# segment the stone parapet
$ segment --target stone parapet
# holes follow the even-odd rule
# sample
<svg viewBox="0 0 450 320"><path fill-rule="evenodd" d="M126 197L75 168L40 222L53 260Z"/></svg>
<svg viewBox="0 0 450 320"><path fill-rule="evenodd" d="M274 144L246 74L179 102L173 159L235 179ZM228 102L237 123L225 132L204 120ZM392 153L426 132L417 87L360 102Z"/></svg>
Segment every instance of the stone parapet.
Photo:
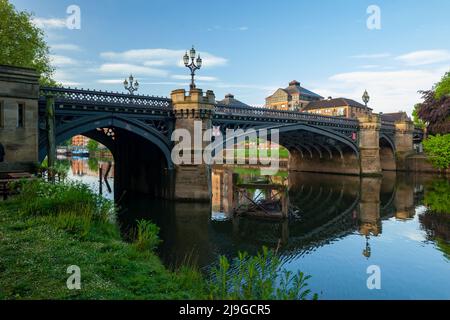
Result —
<svg viewBox="0 0 450 320"><path fill-rule="evenodd" d="M0 65L0 142L4 146L5 152L4 162L0 166L0 172L17 171L28 171L35 166L38 161L38 118L39 76L35 71L31 69Z"/></svg>

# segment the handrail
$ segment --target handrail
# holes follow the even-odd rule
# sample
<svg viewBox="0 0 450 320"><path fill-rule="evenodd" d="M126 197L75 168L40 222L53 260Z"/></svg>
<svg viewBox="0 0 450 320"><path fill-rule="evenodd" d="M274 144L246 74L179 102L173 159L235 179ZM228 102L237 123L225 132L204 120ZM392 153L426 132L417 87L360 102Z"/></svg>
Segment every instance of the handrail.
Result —
<svg viewBox="0 0 450 320"><path fill-rule="evenodd" d="M223 115L231 115L229 116L238 115L247 116L266 117L288 119L311 121L316 121L355 127L359 126L359 121L356 119L351 119L338 117L328 116L322 116L314 114L302 112L290 111L278 110L263 108L250 107L230 106L226 106L218 104L215 107L215 113Z"/></svg>
<svg viewBox="0 0 450 320"><path fill-rule="evenodd" d="M93 90L87 90L75 88L51 87L44 87L40 89L42 99L49 95L55 96L57 101L72 102L81 102L90 104L99 103L103 105L123 105L148 107L171 108L171 99L164 97L141 95L134 95L127 94Z"/></svg>

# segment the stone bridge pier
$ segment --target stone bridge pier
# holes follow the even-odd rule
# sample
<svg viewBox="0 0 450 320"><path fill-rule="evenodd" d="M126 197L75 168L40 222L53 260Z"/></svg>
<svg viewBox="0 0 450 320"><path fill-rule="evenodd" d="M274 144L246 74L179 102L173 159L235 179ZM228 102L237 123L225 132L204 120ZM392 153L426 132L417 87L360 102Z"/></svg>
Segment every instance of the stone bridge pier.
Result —
<svg viewBox="0 0 450 320"><path fill-rule="evenodd" d="M215 103L215 97L213 92L209 89L204 95L201 89L191 89L188 93L183 89L173 90L171 94L172 103L175 116L175 128L180 133L189 133L189 138L187 142L177 137L184 148L184 154L178 154L183 157L183 161L179 163L174 163L175 171L174 198L177 200L211 201L211 168L203 161L203 151L207 143L202 140L206 130L211 129L212 125L212 115Z"/></svg>

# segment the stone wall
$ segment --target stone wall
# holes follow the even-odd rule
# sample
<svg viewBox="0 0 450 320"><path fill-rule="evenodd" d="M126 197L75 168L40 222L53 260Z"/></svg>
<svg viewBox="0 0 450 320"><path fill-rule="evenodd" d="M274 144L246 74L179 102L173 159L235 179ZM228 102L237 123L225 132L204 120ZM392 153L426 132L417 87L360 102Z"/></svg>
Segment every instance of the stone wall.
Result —
<svg viewBox="0 0 450 320"><path fill-rule="evenodd" d="M174 198L177 200L189 201L193 200L211 202L211 167L203 162L203 150L206 145L203 141L198 145L194 142L195 124L196 121L201 121L201 135L212 126L211 121L211 117L215 102L215 97L213 92L209 90L204 95L201 89L194 89L190 90L188 96L183 88L171 92L173 108L176 118L175 129L183 129L188 131L191 135L191 150L183 150L191 155L191 163L175 164L175 189ZM194 155L202 157L201 164L194 164Z"/></svg>
<svg viewBox="0 0 450 320"><path fill-rule="evenodd" d="M0 172L23 171L30 171L38 161L38 103L39 87L38 82L39 76L34 70L30 69L7 66L0 65L0 141L3 145L5 150L5 155L4 162L0 163ZM19 118L19 104L23 105L23 125L19 126L18 122Z"/></svg>

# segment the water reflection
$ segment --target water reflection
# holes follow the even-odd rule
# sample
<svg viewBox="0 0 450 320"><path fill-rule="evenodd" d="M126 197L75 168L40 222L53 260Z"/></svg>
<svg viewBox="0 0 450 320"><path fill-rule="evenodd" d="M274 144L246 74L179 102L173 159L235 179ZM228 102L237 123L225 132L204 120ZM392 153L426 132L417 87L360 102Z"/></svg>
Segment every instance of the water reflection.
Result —
<svg viewBox="0 0 450 320"><path fill-rule="evenodd" d="M125 236L138 218L150 219L160 226L163 242L159 249L162 259L169 265L175 266L188 260L197 262L201 267L206 267L216 261L217 255L222 254L234 257L239 249L255 254L263 245L278 249L286 268L295 271L299 269L314 276L310 283L314 292L322 292L321 298L346 299L388 299L429 298L450 299L449 243L450 239L450 210L446 205L450 192L449 181L426 175L414 175L387 173L381 178L363 178L351 176L282 172L274 177L260 177L257 171L242 168L216 167L212 175L213 204L177 203L166 201L150 200L145 195L128 194L119 201L119 221ZM286 188L289 207L295 209L288 219L273 221L234 216L234 212L242 200L242 189L247 185L246 196L254 201L257 197L270 198L275 193L250 185L256 181L277 184ZM366 268L374 264L380 266L383 275L382 290L369 291L366 286L367 277ZM83 163L82 172L89 172L88 165ZM94 181L98 184L98 176L93 176ZM91 177L87 173L82 177Z"/></svg>

